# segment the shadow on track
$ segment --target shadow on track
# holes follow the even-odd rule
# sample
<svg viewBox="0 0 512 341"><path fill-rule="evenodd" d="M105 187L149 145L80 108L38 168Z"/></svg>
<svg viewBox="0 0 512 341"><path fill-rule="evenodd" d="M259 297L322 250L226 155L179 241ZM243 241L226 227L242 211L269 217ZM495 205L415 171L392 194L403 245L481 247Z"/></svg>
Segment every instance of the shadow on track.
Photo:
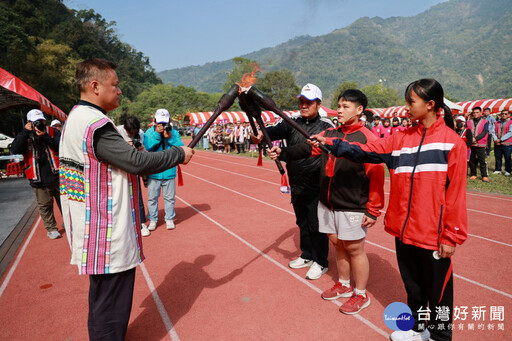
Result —
<svg viewBox="0 0 512 341"><path fill-rule="evenodd" d="M188 313L204 288L216 288L230 281L242 273L242 269L235 269L228 274L218 279L212 278L205 268L215 260L215 255L206 254L197 257L193 263L183 261L176 265L166 276L164 280L156 289L157 292L173 324L176 325L182 317ZM161 324L154 320L156 316L160 322L160 317L155 305L152 294L149 294L140 305L146 309L129 325L127 338L134 340L163 340L169 332L157 326Z"/></svg>

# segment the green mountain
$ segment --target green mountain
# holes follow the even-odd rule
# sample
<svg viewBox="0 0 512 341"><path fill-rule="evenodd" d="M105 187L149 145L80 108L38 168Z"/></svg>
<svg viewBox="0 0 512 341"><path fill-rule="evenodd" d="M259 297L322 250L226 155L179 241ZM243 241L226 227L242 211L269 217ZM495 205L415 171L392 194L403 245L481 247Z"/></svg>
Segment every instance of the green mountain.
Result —
<svg viewBox="0 0 512 341"><path fill-rule="evenodd" d="M319 37L299 37L272 48L267 48L242 56L259 62L263 71L280 70L283 66L293 72L299 85L310 82L319 85L326 95L331 94L342 81L356 81L361 87L378 83L381 79L385 86L390 87L402 93L409 82L424 77L436 78L444 87L449 96L461 100L512 97L512 91L509 86L512 82L512 0L451 0L434 6L428 10L413 17L371 18L361 18L349 26ZM182 84L206 92L222 92L222 86L226 79L226 75L233 67L231 60L163 71L157 74L165 83Z"/></svg>

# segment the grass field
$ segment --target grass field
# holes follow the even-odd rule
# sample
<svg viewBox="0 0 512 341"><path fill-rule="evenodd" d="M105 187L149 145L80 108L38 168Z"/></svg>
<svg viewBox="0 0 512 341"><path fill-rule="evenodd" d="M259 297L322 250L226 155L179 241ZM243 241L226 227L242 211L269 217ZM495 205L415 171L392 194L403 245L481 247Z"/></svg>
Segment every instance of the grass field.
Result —
<svg viewBox="0 0 512 341"><path fill-rule="evenodd" d="M489 182L485 183L481 181L481 177L479 171L477 171L478 176L479 176L478 180L470 180L468 176L467 185L467 189L472 190L484 192L499 193L501 194L512 195L512 176L505 176L502 174L492 174L495 170L495 162L494 151L491 151L490 156L487 160L489 177ZM504 161L503 166L504 168Z"/></svg>

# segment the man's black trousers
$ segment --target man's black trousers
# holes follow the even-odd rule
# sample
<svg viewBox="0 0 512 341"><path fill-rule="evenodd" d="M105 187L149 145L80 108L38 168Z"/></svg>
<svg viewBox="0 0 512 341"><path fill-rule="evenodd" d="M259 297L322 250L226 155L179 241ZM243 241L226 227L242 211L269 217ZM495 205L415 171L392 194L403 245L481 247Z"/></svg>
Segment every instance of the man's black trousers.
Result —
<svg viewBox="0 0 512 341"><path fill-rule="evenodd" d="M329 243L327 235L319 232L318 213L318 196L296 196L292 194L291 200L296 217L296 223L299 227L300 231L300 248L302 252L301 257L304 259L313 260L323 267L327 267L328 265L327 256L328 258Z"/></svg>
<svg viewBox="0 0 512 341"><path fill-rule="evenodd" d="M88 326L90 340L112 341L117 340L121 341L125 339L126 333L131 311L132 305L135 275L135 268L122 272L113 274L95 275L90 275L89 305Z"/></svg>

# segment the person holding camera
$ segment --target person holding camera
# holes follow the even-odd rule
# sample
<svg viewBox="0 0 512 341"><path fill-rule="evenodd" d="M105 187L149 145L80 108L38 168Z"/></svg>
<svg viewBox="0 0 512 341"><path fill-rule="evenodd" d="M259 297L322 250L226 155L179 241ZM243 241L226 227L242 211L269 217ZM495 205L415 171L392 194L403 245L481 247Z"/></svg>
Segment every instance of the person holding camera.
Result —
<svg viewBox="0 0 512 341"><path fill-rule="evenodd" d="M165 214L166 228L169 230L175 229L175 225L173 220L175 216L175 188L176 166L159 173L148 175L148 214L149 222L148 229L151 231L156 229L158 218L158 200L160 196L161 188L163 188L163 194L165 205ZM155 125L145 132L143 144L148 152L155 152L170 149L173 145L178 147L184 145L178 132L171 126L169 112L165 109L158 109L155 114Z"/></svg>
<svg viewBox="0 0 512 341"><path fill-rule="evenodd" d="M34 191L38 205L39 212L47 232L47 236L51 239L57 239L61 237L54 214L54 198L61 211L60 201L59 184L59 149L60 131L51 127L46 126L46 120L40 109L32 109L27 114L27 122L23 129L15 138L11 147L11 153L16 154L23 154L24 158L24 163L23 167L25 175Z"/></svg>
<svg viewBox="0 0 512 341"><path fill-rule="evenodd" d="M145 151L143 144L144 135L144 131L140 127L140 122L137 117L133 116L127 116L122 119L123 124L116 127L123 139L127 142L133 147L139 151ZM139 213L141 222L145 222L146 220L144 202L142 198L142 193L140 183L141 177L145 185L147 188L147 176L138 177L139 198ZM145 223L141 223L141 236L150 236L150 231Z"/></svg>

